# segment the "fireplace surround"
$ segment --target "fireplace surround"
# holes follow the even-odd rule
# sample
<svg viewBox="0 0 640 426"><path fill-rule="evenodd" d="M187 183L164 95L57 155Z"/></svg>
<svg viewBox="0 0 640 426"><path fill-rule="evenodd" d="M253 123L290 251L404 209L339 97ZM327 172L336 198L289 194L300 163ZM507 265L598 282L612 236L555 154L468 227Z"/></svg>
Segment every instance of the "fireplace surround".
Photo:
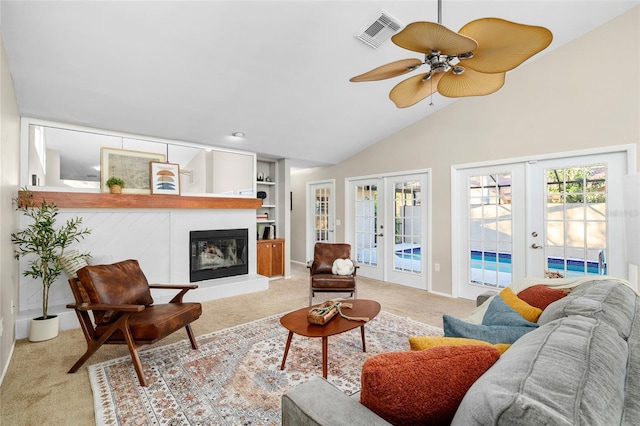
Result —
<svg viewBox="0 0 640 426"><path fill-rule="evenodd" d="M190 282L194 282L238 275L248 274L248 229L231 229L209 230L190 231L190 242L189 246L190 254Z"/></svg>

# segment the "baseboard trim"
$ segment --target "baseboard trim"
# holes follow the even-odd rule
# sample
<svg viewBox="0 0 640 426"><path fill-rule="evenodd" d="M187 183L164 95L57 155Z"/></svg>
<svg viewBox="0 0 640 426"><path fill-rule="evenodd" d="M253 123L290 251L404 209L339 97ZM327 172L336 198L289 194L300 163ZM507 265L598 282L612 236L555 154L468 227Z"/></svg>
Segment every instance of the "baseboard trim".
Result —
<svg viewBox="0 0 640 426"><path fill-rule="evenodd" d="M2 369L2 373L0 376L0 387L2 386L6 373L11 362L15 347L15 339L12 343L10 353L9 351L9 356L7 357L7 361L5 365L4 365Z"/></svg>

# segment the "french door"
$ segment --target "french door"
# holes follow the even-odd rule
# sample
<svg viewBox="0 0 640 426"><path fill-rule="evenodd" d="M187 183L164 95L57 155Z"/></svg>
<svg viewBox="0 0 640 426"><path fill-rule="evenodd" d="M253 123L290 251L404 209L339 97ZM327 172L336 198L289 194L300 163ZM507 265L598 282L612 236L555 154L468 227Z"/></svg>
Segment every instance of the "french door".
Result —
<svg viewBox="0 0 640 426"><path fill-rule="evenodd" d="M543 277L572 278L587 275L606 274L624 278L627 274L624 258L622 218L610 212L622 211L621 179L627 172L627 152L615 152L531 161L523 161L493 166L462 168L456 169L454 208L458 233L454 237L454 278L458 296L473 299L488 289L501 289L520 277Z"/></svg>
<svg viewBox="0 0 640 426"><path fill-rule="evenodd" d="M308 203L309 221L307 228L308 236L307 259L311 259L313 255L313 247L316 242L326 242L330 243L335 241L334 227L335 225L335 184L333 180L330 181L316 182L307 184Z"/></svg>
<svg viewBox="0 0 640 426"><path fill-rule="evenodd" d="M384 280L384 256L385 240L384 209L380 208L384 193L384 189L379 178L355 180L350 183L350 193L353 197L351 202L353 215L350 227L353 231L352 244L352 250L355 249L355 259L359 266L358 274L363 276L380 280Z"/></svg>
<svg viewBox="0 0 640 426"><path fill-rule="evenodd" d="M428 189L428 173L392 175L377 178L371 178L352 180L349 185L348 203L352 212L348 228L352 230L350 239L356 251L356 260L360 266L358 274L368 277L423 289L428 289L428 267L429 251L427 235L429 220L427 199Z"/></svg>

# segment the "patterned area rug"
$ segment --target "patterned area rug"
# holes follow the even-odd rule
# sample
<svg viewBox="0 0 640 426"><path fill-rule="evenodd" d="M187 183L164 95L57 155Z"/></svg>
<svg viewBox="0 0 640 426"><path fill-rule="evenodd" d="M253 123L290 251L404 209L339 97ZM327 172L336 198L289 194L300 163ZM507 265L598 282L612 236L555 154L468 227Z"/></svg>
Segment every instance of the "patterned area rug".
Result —
<svg viewBox="0 0 640 426"><path fill-rule="evenodd" d="M89 370L95 405L97 425L280 425L280 397L291 388L322 372L321 339L294 335L284 370L279 369L288 332L279 323L280 314L198 337L199 350L192 350L188 340L139 352L148 382L147 388L139 386L136 374L128 356L90 366ZM379 353L409 349L408 335L443 335L440 329L383 311L365 326L367 352L363 354L359 328L328 338L328 380L349 395L359 391L361 366L367 357Z"/></svg>

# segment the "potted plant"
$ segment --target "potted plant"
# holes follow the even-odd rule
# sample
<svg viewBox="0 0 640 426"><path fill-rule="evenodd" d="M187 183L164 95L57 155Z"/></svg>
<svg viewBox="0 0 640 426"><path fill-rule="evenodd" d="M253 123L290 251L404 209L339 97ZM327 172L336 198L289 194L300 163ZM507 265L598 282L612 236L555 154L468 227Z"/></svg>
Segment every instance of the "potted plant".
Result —
<svg viewBox="0 0 640 426"><path fill-rule="evenodd" d="M122 188L124 188L124 182L122 179L115 177L111 177L106 181L106 185L109 186L111 194L112 193L121 193Z"/></svg>
<svg viewBox="0 0 640 426"><path fill-rule="evenodd" d="M26 189L21 189L14 201L16 205L16 210L22 213L30 219L29 225L25 228L11 234L11 241L16 247L14 252L16 260L29 255L28 269L23 272L23 276L41 280L42 284L42 316L31 320L29 334L29 341L38 341L47 340L57 336L59 319L57 315L48 315L49 289L62 272L61 261L64 255L67 259L71 256L71 260L86 259L91 254L74 251L72 254L64 252L74 243L82 239L92 231L80 228L82 217L68 219L64 225L56 228L56 220L59 210L57 206L44 200L38 206L34 202L32 193Z"/></svg>

